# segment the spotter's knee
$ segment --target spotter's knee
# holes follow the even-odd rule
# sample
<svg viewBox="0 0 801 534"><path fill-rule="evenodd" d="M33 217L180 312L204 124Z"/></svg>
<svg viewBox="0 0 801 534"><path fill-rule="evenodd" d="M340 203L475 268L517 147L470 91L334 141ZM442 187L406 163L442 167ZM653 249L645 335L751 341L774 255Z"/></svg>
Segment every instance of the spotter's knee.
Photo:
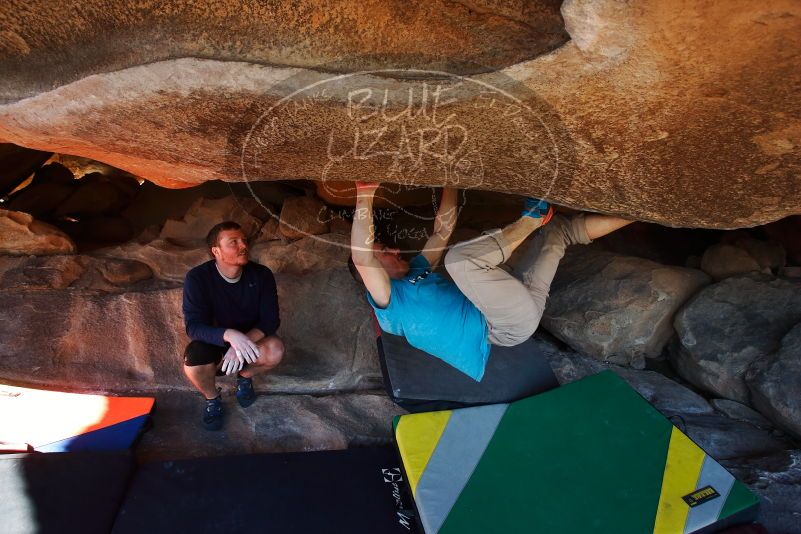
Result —
<svg viewBox="0 0 801 534"><path fill-rule="evenodd" d="M271 367L279 364L283 358L284 352L284 344L278 337L271 337L259 345L259 356L258 360L259 364Z"/></svg>

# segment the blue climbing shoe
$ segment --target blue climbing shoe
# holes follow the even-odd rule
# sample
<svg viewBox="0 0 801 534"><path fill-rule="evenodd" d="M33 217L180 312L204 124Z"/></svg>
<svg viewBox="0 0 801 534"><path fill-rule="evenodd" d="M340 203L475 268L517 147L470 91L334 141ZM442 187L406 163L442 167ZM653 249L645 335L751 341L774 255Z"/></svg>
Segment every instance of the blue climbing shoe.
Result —
<svg viewBox="0 0 801 534"><path fill-rule="evenodd" d="M554 213L553 207L545 200L528 197L524 202L524 208L520 215L542 220L541 226L543 226L549 222Z"/></svg>
<svg viewBox="0 0 801 534"><path fill-rule="evenodd" d="M239 375L237 382L236 397L239 404L244 408L248 407L255 401L256 397L251 378L246 378Z"/></svg>
<svg viewBox="0 0 801 534"><path fill-rule="evenodd" d="M203 425L206 430L215 431L222 429L223 417L223 409L221 397L218 390L218 396L213 399L206 399L206 402L202 419Z"/></svg>

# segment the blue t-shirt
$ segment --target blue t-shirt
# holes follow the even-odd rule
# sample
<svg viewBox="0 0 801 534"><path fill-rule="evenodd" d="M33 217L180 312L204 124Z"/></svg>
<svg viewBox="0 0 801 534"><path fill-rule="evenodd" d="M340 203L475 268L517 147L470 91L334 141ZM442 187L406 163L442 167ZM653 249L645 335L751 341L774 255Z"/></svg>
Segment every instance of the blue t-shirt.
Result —
<svg viewBox="0 0 801 534"><path fill-rule="evenodd" d="M374 309L381 328L388 333L405 337L411 345L441 359L478 381L482 378L490 350L488 339L489 330L485 318L472 302L466 298L454 283L431 271L431 266L424 256L418 255L411 260L409 273L401 280L391 279L390 302L386 308L378 307L368 292L366 297Z"/></svg>

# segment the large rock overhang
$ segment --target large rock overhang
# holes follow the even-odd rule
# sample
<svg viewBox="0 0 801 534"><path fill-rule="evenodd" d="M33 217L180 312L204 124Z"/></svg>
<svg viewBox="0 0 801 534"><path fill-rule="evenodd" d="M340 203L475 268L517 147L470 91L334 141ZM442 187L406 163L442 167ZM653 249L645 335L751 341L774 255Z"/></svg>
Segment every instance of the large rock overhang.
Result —
<svg viewBox="0 0 801 534"><path fill-rule="evenodd" d="M459 54L428 55L418 48L371 55L371 39L363 39L351 50L284 57L283 66L269 65L271 45L246 53L191 53L191 47L167 51L206 57L178 58L137 65L144 53L109 62L114 69L104 73L95 55L85 72L73 67L54 74L46 84L21 78L4 88L5 105L0 106L0 139L33 148L91 157L169 187L184 187L215 179L230 181L290 179L338 180L359 178L422 185L450 185L546 197L558 204L676 226L734 228L766 223L801 211L801 4L793 0L700 1L691 6L657 0L630 2L570 0L561 7L570 41L551 52L545 44L520 56L496 54L484 39L466 40L492 68L471 67ZM356 134L362 141L388 127L387 133L371 154L351 150ZM431 106L434 92L440 87L439 122L420 106L425 85ZM436 152L446 130L464 148L461 153ZM401 129L394 117L406 108L412 94L416 113ZM424 133L439 137L424 158L418 158ZM17 63L26 54L21 42L2 35L5 50L15 41ZM372 35L381 35L395 20L377 17ZM30 72L41 72L40 53L29 49ZM413 30L396 47L418 42ZM368 18L384 11L359 11ZM342 42L357 39L345 31Z"/></svg>

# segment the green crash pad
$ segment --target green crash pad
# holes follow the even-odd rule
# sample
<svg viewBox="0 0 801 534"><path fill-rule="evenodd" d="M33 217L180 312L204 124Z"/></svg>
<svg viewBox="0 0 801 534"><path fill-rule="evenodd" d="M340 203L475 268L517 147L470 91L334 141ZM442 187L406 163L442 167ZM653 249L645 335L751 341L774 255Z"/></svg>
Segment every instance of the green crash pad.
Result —
<svg viewBox="0 0 801 534"><path fill-rule="evenodd" d="M606 371L542 394L512 403L399 416L394 422L396 441L421 523L427 533L547 532L552 533L672 533L711 532L723 526L753 519L756 513L757 498L613 372Z"/></svg>

